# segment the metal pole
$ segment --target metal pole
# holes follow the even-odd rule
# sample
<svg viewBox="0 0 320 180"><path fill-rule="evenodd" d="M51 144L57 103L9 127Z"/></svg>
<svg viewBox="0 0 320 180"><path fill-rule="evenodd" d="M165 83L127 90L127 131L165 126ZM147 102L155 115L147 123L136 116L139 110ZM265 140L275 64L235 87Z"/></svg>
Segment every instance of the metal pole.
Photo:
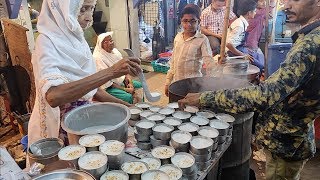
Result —
<svg viewBox="0 0 320 180"><path fill-rule="evenodd" d="M270 4L270 0L266 0L266 11L265 28L265 63L264 67L265 75L268 75L268 54L269 38L270 38L269 35L269 18Z"/></svg>
<svg viewBox="0 0 320 180"><path fill-rule="evenodd" d="M226 9L224 19L224 24L222 38L221 42L221 46L220 55L219 64L223 64L222 63L225 57L226 43L227 33L229 24L229 20L230 10L231 0L227 0L226 3Z"/></svg>

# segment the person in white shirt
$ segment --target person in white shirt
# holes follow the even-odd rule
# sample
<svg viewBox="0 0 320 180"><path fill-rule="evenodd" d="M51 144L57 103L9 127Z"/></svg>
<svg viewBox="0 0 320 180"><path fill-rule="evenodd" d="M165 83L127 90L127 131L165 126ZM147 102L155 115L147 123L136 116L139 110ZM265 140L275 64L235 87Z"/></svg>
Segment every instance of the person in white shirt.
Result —
<svg viewBox="0 0 320 180"><path fill-rule="evenodd" d="M38 20L37 26L39 33L32 59L36 90L36 96L35 103L29 123L28 130L28 143L29 145L38 140L45 138L62 138L67 145L68 141L60 125L61 118L65 113L78 106L89 103L93 99L103 102L107 101L114 102L120 101L98 87L113 79L126 74L136 75L141 72L138 59L127 60L123 59L110 68L96 72L96 67L89 47L83 35L83 29L89 28L93 21L92 14L97 0L43 0L42 7Z"/></svg>
<svg viewBox="0 0 320 180"><path fill-rule="evenodd" d="M203 76L202 72L203 64L205 64L207 73L209 72L213 65L212 53L208 38L200 32L200 8L196 5L192 4L188 4L183 10L181 14L181 20L183 31L177 34L174 40L173 54L170 61L170 68L167 73L165 87L165 93L168 97L168 88L171 83L179 80L188 78L197 77L201 77Z"/></svg>
<svg viewBox="0 0 320 180"><path fill-rule="evenodd" d="M256 9L257 5L256 1L252 0L247 0L243 2L242 2L239 7L238 14L240 14L240 17L233 22L228 29L227 40L228 55L231 56L248 56L251 62L252 61L253 61L252 57L248 54L243 53L241 48L244 46L245 42L246 35L246 31L249 25L248 21L250 20L248 19L253 19L256 13Z"/></svg>

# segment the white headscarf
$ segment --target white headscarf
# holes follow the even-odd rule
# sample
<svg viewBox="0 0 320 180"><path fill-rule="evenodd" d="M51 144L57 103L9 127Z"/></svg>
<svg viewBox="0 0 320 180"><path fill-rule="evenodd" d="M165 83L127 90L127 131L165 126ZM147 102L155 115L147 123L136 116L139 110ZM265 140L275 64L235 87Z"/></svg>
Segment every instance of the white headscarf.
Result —
<svg viewBox="0 0 320 180"><path fill-rule="evenodd" d="M111 53L110 53L106 51L102 48L102 44L104 39L109 36L112 36L113 32L107 32L99 35L97 41L96 46L93 53L93 57L96 63L97 69L97 71L99 71L110 67L115 64L120 60L123 58L120 52L115 48L113 49ZM101 87L103 88L107 88L111 86L113 84L111 83L116 83L120 85L122 84L125 78L125 76L121 76L121 77L114 79L111 81L110 81Z"/></svg>
<svg viewBox="0 0 320 180"><path fill-rule="evenodd" d="M37 92L35 106L33 110L29 127L29 133L29 143L42 138L53 137L58 137L60 125L60 111L59 107L53 108L46 101L45 95L49 88L53 86L57 86L62 84L79 80L95 73L96 71L96 67L94 62L88 45L84 38L83 31L77 19L84 0L43 0L41 12L38 18L37 28L40 34L37 39L35 51L32 56L32 61L35 79L36 88ZM98 90L95 89L86 94L82 99L90 100L96 92ZM40 129L40 132L36 132L32 130Z"/></svg>

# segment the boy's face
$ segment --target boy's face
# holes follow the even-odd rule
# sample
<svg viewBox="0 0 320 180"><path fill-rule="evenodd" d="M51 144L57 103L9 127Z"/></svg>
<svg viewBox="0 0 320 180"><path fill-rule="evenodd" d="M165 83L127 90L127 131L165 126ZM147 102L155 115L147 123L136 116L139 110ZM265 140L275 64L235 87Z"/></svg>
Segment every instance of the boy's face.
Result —
<svg viewBox="0 0 320 180"><path fill-rule="evenodd" d="M225 1L217 0L213 0L212 2L212 6L215 10L219 10L223 9L226 5L226 2Z"/></svg>
<svg viewBox="0 0 320 180"><path fill-rule="evenodd" d="M198 29L199 24L199 20L195 15L189 14L184 14L182 18L181 19L181 23L183 28L185 32L193 33L197 31Z"/></svg>
<svg viewBox="0 0 320 180"><path fill-rule="evenodd" d="M96 4L96 0L84 0L84 3L83 3L78 16L78 21L80 25L83 29L90 27L93 21L93 12Z"/></svg>
<svg viewBox="0 0 320 180"><path fill-rule="evenodd" d="M266 0L258 0L257 4L257 8L260 9L267 7L266 6Z"/></svg>

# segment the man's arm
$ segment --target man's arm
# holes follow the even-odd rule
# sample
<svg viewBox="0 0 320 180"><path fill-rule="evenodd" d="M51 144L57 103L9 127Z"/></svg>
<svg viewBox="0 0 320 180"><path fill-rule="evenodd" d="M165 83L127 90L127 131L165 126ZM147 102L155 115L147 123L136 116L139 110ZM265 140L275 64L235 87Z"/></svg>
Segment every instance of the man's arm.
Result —
<svg viewBox="0 0 320 180"><path fill-rule="evenodd" d="M299 47L293 47L295 52L291 52L287 57L287 60L281 65L280 69L263 83L258 86L251 86L243 89L223 90L212 92L208 92L202 93L199 100L200 105L203 106L226 111L233 113L239 113L251 111L262 111L274 105L283 100L301 85L305 81L310 78L312 68L316 60L316 54L309 54L312 53L316 53L316 50L310 48L317 48L306 45L309 43L305 42L300 44Z"/></svg>
<svg viewBox="0 0 320 180"><path fill-rule="evenodd" d="M221 35L217 34L216 34L213 32L207 29L206 27L202 26L200 27L202 34L203 34L207 36L213 36L219 38L221 38Z"/></svg>

